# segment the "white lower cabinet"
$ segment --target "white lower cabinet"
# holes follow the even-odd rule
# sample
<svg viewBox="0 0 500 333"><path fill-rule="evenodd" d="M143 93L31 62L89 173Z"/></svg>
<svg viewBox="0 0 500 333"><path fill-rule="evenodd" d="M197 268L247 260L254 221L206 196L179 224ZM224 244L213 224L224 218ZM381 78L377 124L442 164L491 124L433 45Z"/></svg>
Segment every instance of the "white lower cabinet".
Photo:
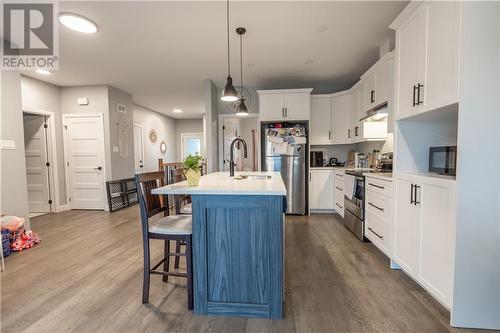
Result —
<svg viewBox="0 0 500 333"><path fill-rule="evenodd" d="M311 169L310 172L309 195L309 206L311 210L327 210L331 211L335 209L334 188L335 173L334 170L330 169L323 170L319 169Z"/></svg>
<svg viewBox="0 0 500 333"><path fill-rule="evenodd" d="M411 276L446 307L451 308L452 304L453 274L455 230L455 180L434 177L407 175L398 175L396 182L396 215L394 233L394 260Z"/></svg>
<svg viewBox="0 0 500 333"><path fill-rule="evenodd" d="M387 256L392 257L394 220L393 219L393 207L392 180L388 178L387 180L381 180L377 178L366 176L365 187L365 236Z"/></svg>
<svg viewBox="0 0 500 333"><path fill-rule="evenodd" d="M335 195L335 210L340 216L344 217L344 177L345 171L335 170L335 185L334 183L335 189L334 191Z"/></svg>

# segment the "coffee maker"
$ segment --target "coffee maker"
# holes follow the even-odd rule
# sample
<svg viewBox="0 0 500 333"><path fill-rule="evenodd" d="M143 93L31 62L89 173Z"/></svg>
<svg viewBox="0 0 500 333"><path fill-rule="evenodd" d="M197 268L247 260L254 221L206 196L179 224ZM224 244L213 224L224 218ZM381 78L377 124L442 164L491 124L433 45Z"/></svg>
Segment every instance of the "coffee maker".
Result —
<svg viewBox="0 0 500 333"><path fill-rule="evenodd" d="M310 166L313 167L323 167L323 152L321 151L311 151L310 154Z"/></svg>

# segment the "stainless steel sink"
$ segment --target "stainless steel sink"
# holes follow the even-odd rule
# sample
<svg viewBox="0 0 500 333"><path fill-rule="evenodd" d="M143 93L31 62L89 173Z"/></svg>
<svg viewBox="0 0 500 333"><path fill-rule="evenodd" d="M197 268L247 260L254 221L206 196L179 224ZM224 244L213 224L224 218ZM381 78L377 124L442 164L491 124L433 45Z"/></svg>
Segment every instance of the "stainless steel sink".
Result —
<svg viewBox="0 0 500 333"><path fill-rule="evenodd" d="M245 179L252 180L262 180L271 179L271 176L269 175L237 175L239 176L235 176L234 179L239 180L247 180Z"/></svg>

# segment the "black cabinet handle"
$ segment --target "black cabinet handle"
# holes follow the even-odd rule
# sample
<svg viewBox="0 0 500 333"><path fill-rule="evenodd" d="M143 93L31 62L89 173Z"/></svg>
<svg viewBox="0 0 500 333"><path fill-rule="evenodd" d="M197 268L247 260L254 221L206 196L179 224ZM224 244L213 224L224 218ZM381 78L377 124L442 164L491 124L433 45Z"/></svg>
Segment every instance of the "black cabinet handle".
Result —
<svg viewBox="0 0 500 333"><path fill-rule="evenodd" d="M374 231L371 227L368 227L369 231L370 231L374 234L379 238L383 240L384 239L382 235L380 235Z"/></svg>
<svg viewBox="0 0 500 333"><path fill-rule="evenodd" d="M359 128L357 125L355 128L355 136L357 137L359 134Z"/></svg>
<svg viewBox="0 0 500 333"><path fill-rule="evenodd" d="M329 140L331 140L331 131L329 131Z"/></svg>
<svg viewBox="0 0 500 333"><path fill-rule="evenodd" d="M337 206L342 209L343 207L336 203L336 207Z"/></svg>
<svg viewBox="0 0 500 333"><path fill-rule="evenodd" d="M351 130L350 129L346 130L348 131L348 138L351 138Z"/></svg>
<svg viewBox="0 0 500 333"><path fill-rule="evenodd" d="M416 185L412 184L411 183L410 198L410 204L414 204L414 197L413 199L414 193L414 186Z"/></svg>
<svg viewBox="0 0 500 333"><path fill-rule="evenodd" d="M370 95L370 103L373 103L375 101L374 98L375 91L373 90L371 90Z"/></svg>
<svg viewBox="0 0 500 333"><path fill-rule="evenodd" d="M377 206L370 202L368 204L373 207L383 212L384 210L384 209Z"/></svg>
<svg viewBox="0 0 500 333"><path fill-rule="evenodd" d="M415 85L413 85L413 96L412 105L413 107L417 105L415 98L416 98L416 92L417 86Z"/></svg>
<svg viewBox="0 0 500 333"><path fill-rule="evenodd" d="M420 89L423 88L423 84L420 84L420 82L417 86L417 101L416 105L424 104L422 103L424 102L420 100Z"/></svg>
<svg viewBox="0 0 500 333"><path fill-rule="evenodd" d="M335 188L338 190L343 191L343 189L336 186Z"/></svg>
<svg viewBox="0 0 500 333"><path fill-rule="evenodd" d="M380 186L372 183L368 183L368 185L381 189L382 189L386 188L384 186Z"/></svg>
<svg viewBox="0 0 500 333"><path fill-rule="evenodd" d="M417 201L417 190L421 188L420 187L419 185L414 185L414 203L415 205L420 204L420 201Z"/></svg>

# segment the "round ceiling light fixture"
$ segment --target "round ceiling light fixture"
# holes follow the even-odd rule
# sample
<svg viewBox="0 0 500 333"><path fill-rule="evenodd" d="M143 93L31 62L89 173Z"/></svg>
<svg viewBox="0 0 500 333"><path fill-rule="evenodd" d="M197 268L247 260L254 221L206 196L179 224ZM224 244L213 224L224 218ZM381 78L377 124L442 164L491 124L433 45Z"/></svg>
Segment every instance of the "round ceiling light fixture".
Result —
<svg viewBox="0 0 500 333"><path fill-rule="evenodd" d="M69 28L75 31L89 34L97 32L97 24L90 19L81 15L73 13L67 12L61 12L58 17L60 23Z"/></svg>
<svg viewBox="0 0 500 333"><path fill-rule="evenodd" d="M47 76L53 74L49 71L44 69L36 69L35 72L39 74Z"/></svg>

